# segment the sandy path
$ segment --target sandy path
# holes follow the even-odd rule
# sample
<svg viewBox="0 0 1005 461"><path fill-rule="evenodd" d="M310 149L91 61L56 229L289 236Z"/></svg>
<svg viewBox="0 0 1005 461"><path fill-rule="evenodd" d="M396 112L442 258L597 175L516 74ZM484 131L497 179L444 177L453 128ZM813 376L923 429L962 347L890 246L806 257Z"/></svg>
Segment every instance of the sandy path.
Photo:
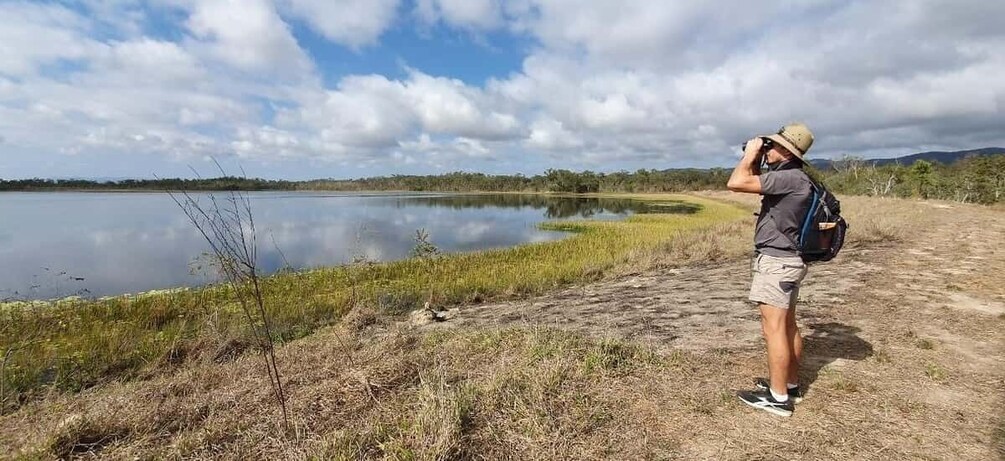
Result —
<svg viewBox="0 0 1005 461"><path fill-rule="evenodd" d="M793 418L782 423L797 440L819 440L800 450L780 439L768 453L758 436L779 436L777 417L741 412L712 421L724 429L689 445L695 457L747 458L758 455L802 458L801 454L878 459L1005 459L1005 401L1005 223L1005 212L967 206L965 214L950 205L917 203L928 210L912 236L900 242L847 249L837 261L812 267L802 290L798 316L807 343L802 380L810 384L810 396ZM745 300L750 276L747 260L720 265L696 266L659 272L649 272L578 286L526 300L462 307L456 319L423 327L429 329L546 325L604 337L612 336L652 341L666 347L730 354L738 358L740 372L762 373L762 349L757 312ZM818 445L841 433L841 441L832 449Z"/></svg>
<svg viewBox="0 0 1005 461"><path fill-rule="evenodd" d="M801 380L810 390L791 419L749 409L736 400L732 389L750 386L750 378L766 372L757 312L745 300L750 276L747 260L636 273L568 288L525 300L462 306L453 320L421 326L418 332L548 326L604 338L624 338L654 349L664 360L649 363L634 357L634 367L584 373L587 360L604 348L575 351L546 348L541 358L530 351L542 343L520 343L553 334L518 328L515 342L494 342L478 334L444 335L435 350L422 345L424 337L395 318L368 317L363 310L344 325L278 349L294 413L303 423L305 440L278 439L268 415L278 418L256 356L247 355L227 364L197 363L161 377L99 386L79 394L55 395L4 417L0 430L0 459L9 447L51 447L53 434L69 434L64 440L91 440L96 434L113 441L97 454L115 459L160 458L176 450L201 458L309 458L347 435L377 444L387 424L404 427L388 441L430 445L408 438L441 433L426 428L464 429L455 441L489 451L485 459L762 459L1005 460L1005 211L934 203L849 198L847 203L869 211L852 222L857 232L876 227L900 233L904 222L911 223L899 241L848 247L838 261L813 267L803 288L798 316L806 340ZM449 411L461 388L478 390L471 420L461 425ZM531 456L505 455L514 448L524 449ZM252 456L260 451L286 456ZM620 348L598 356L616 356Z"/></svg>
<svg viewBox="0 0 1005 461"><path fill-rule="evenodd" d="M750 277L748 261L734 261L724 265L687 267L655 273L639 273L618 279L569 288L528 300L462 307L457 318L448 322L429 324L430 329L481 326L542 325L598 335L657 341L672 347L702 350L756 348L761 346L758 312L745 301ZM827 319L826 310L835 304L845 302L850 293L862 290L883 267L870 263L877 250L860 249L847 252L840 264L840 268L823 266L813 269L813 275L805 283L798 312L802 323L807 326ZM850 272L834 282L831 275L838 269Z"/></svg>

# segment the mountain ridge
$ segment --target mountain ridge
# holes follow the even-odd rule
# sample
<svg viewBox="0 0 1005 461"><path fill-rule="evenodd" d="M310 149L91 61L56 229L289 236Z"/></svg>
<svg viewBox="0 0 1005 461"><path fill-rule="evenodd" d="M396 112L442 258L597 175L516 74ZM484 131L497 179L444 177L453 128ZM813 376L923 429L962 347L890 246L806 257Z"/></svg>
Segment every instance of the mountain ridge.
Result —
<svg viewBox="0 0 1005 461"><path fill-rule="evenodd" d="M923 152L892 158L862 159L862 161L868 165L882 166L893 164L910 165L919 160L923 160L945 164L951 164L964 159L972 157L1005 154L1005 148L999 147L987 147L983 148L954 151L931 151ZM812 159L808 162L813 166L819 169L829 169L842 160L822 159Z"/></svg>

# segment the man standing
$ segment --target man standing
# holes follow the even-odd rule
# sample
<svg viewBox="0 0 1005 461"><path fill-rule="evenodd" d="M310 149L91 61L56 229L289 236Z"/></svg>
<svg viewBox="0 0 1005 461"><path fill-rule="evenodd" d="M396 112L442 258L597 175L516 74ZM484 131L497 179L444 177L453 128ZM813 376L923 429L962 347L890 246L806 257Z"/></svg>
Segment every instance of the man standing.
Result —
<svg viewBox="0 0 1005 461"><path fill-rule="evenodd" d="M800 285L807 272L807 267L800 256L797 245L799 230L806 215L812 193L812 182L803 170L803 158L813 142L813 134L804 124L795 123L784 126L775 134L755 137L745 144L743 157L732 173L727 185L731 191L762 194L762 203L755 229L755 253L752 263L753 278L749 299L758 304L767 351L769 379L755 379L756 390L738 392L739 399L748 405L782 416L791 416L794 404L801 400L798 371L802 350L802 339L795 320L795 308ZM762 158L767 161L768 171L761 173Z"/></svg>

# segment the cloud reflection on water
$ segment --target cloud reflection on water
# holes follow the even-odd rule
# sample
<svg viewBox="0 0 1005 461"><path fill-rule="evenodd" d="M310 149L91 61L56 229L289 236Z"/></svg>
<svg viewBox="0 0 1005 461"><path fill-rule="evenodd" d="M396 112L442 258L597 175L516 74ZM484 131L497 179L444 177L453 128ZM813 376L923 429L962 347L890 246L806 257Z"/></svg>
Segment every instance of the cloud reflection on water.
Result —
<svg viewBox="0 0 1005 461"><path fill-rule="evenodd" d="M283 267L283 256L295 269L344 264L361 255L378 262L407 258L417 229L425 228L432 243L445 252L471 251L559 239L569 234L536 229L536 224L544 220L573 218L612 219L642 211L637 202L511 195L373 194L366 195L291 193L250 193L258 234L260 265L268 273ZM6 241L0 250L0 298L43 298L71 295L84 288L92 297L207 283L207 274L191 273L193 262L208 249L204 240L167 195L152 193L121 194L99 193L5 193L0 201L0 213L6 220L0 236ZM82 282L69 277L84 277Z"/></svg>

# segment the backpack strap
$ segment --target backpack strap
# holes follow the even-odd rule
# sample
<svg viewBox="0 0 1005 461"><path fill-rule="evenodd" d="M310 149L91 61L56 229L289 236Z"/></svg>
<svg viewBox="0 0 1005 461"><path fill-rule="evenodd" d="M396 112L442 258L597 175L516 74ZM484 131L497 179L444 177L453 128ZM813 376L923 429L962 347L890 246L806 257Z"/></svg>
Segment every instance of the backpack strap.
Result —
<svg viewBox="0 0 1005 461"><path fill-rule="evenodd" d="M805 241L806 235L808 231L818 203L822 203L826 210L826 204L823 199L825 191L821 192L814 183L811 199L807 210L805 218L800 230L800 235L799 242L797 242L797 249L801 250L801 243Z"/></svg>
<svg viewBox="0 0 1005 461"><path fill-rule="evenodd" d="M811 197L809 209L807 210L803 225L800 230L800 236L799 240L802 241L805 234L808 223L812 215L812 211L815 206L815 200L823 200L823 195L820 191L827 191L815 181L804 171L801 168L800 170L811 185ZM773 208L769 209L768 218L772 220L779 234L784 235L796 249L801 255L801 246L799 241L795 241L779 228L777 222L774 218Z"/></svg>

